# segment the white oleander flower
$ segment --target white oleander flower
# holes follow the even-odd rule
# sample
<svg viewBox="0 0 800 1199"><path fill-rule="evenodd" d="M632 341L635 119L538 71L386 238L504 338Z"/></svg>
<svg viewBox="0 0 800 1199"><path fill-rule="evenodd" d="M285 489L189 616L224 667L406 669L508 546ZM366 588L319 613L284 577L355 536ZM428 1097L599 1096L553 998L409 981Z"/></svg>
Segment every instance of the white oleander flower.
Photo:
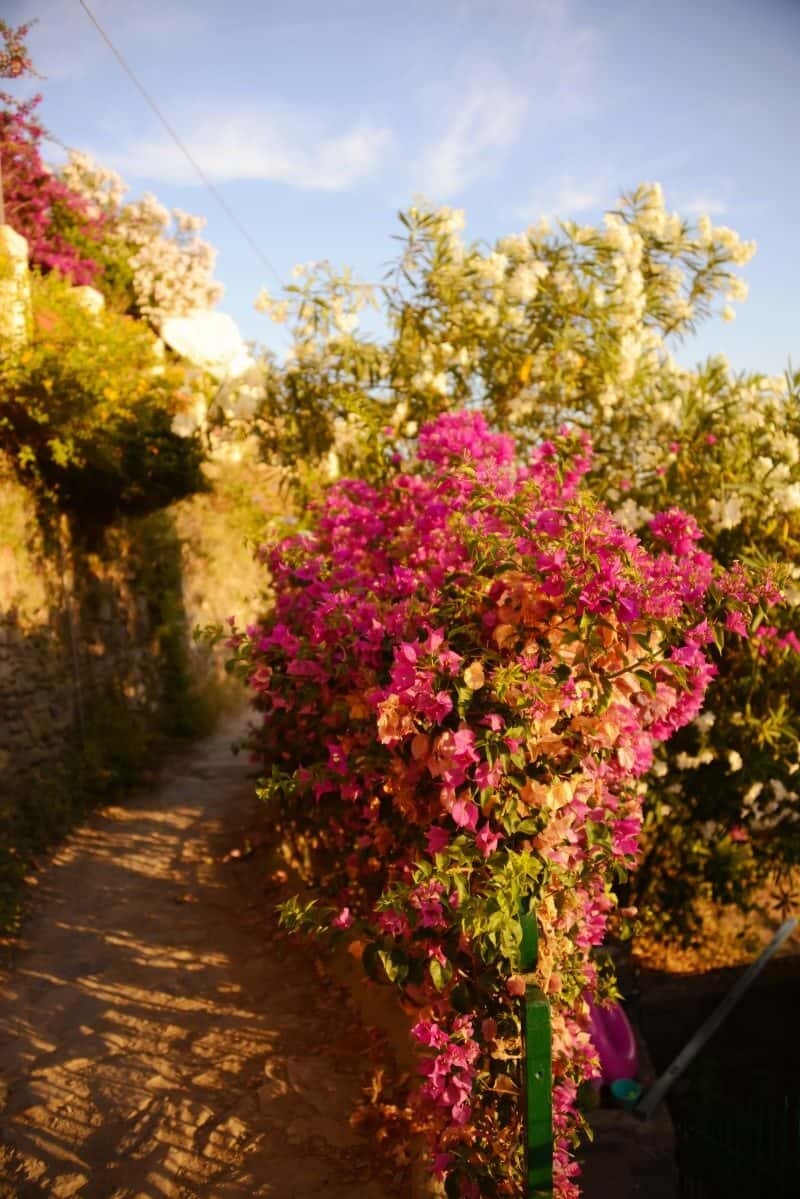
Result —
<svg viewBox="0 0 800 1199"><path fill-rule="evenodd" d="M510 298L526 304L534 298L539 288L539 273L536 268L539 264L531 263L518 266L508 281L506 290Z"/></svg>
<svg viewBox="0 0 800 1199"><path fill-rule="evenodd" d="M506 255L492 251L489 255L478 261L477 266L478 273L486 281L496 285L503 281L510 261Z"/></svg>
<svg viewBox="0 0 800 1199"><path fill-rule="evenodd" d="M336 327L343 335L350 335L359 327L359 316L355 313L339 313L335 315L334 320Z"/></svg>
<svg viewBox="0 0 800 1199"><path fill-rule="evenodd" d="M653 514L649 509L639 506L630 496L614 513L615 519L627 530L633 532L647 524L652 519Z"/></svg>
<svg viewBox="0 0 800 1199"><path fill-rule="evenodd" d="M665 231L666 222L667 218L663 208L652 207L646 207L639 215L637 221L638 227L648 234L657 237L662 237Z"/></svg>
<svg viewBox="0 0 800 1199"><path fill-rule="evenodd" d="M531 251L530 240L526 234L522 233L505 236L498 243L498 250L503 253L511 257L523 259L528 257Z"/></svg>
<svg viewBox="0 0 800 1199"><path fill-rule="evenodd" d="M713 239L713 230L712 223L709 217L705 214L698 217L697 226L698 237L701 245L705 247L709 246Z"/></svg>
<svg viewBox="0 0 800 1199"><path fill-rule="evenodd" d="M465 213L463 209L453 209L446 207L441 207L437 213L441 229L446 235L453 236L461 232L465 228L466 222Z"/></svg>
<svg viewBox="0 0 800 1199"><path fill-rule="evenodd" d="M727 299L733 301L744 302L747 298L749 290L748 285L745 281L738 277L733 277L729 282L726 295Z"/></svg>
<svg viewBox="0 0 800 1199"><path fill-rule="evenodd" d="M713 529L717 531L736 528L742 522L743 512L741 500L737 495L732 495L723 500L710 499L708 507L709 511L709 519Z"/></svg>
<svg viewBox="0 0 800 1199"><path fill-rule="evenodd" d="M776 499L779 507L786 511L797 511L800 507L800 483L792 483L777 494Z"/></svg>
<svg viewBox="0 0 800 1199"><path fill-rule="evenodd" d="M728 767L730 772L733 773L737 772L742 769L743 763L742 757L736 749L729 749L727 752Z"/></svg>

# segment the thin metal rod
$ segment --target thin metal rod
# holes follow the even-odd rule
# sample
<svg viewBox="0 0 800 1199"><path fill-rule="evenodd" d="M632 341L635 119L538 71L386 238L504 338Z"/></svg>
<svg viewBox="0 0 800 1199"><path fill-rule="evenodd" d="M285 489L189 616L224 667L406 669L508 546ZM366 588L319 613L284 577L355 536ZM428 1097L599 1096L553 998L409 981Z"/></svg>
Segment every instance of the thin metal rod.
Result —
<svg viewBox="0 0 800 1199"><path fill-rule="evenodd" d="M797 917L792 916L783 923L771 941L735 984L670 1065L644 1096L634 1110L638 1115L649 1118L674 1084L754 981L777 950L793 932L797 924Z"/></svg>

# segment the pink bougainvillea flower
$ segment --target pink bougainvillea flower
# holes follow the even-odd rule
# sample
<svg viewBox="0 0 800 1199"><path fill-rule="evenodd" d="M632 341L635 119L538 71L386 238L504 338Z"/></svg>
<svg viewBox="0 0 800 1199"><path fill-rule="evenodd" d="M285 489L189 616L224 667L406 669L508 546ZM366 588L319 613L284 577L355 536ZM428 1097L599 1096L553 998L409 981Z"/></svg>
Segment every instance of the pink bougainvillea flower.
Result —
<svg viewBox="0 0 800 1199"><path fill-rule="evenodd" d="M502 833L493 830L490 825L486 822L476 834L476 843L484 857L489 857L496 849L503 837Z"/></svg>
<svg viewBox="0 0 800 1199"><path fill-rule="evenodd" d="M478 805L472 801L461 798L455 801L452 805L450 811L453 821L460 827L475 830L480 812Z"/></svg>
<svg viewBox="0 0 800 1199"><path fill-rule="evenodd" d="M730 611L725 618L725 628L743 637L747 635L747 627L743 615L737 611Z"/></svg>
<svg viewBox="0 0 800 1199"><path fill-rule="evenodd" d="M450 844L450 837L446 830L438 826L434 826L429 828L426 834L426 842L428 851L432 854L441 853Z"/></svg>

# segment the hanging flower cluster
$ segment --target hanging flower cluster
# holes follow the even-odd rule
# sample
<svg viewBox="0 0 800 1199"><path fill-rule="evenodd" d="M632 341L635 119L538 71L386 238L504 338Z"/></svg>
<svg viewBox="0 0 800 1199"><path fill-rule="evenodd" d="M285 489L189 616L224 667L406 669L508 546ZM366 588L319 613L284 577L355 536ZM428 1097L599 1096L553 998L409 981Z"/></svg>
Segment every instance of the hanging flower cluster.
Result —
<svg viewBox="0 0 800 1199"><path fill-rule="evenodd" d="M421 430L414 460L399 458L386 482L342 481L330 487L312 529L264 552L276 596L267 622L229 637L235 660L249 679L260 716L251 745L270 771L263 793L306 853L312 883L332 906L286 905L287 923L357 931L369 975L395 984L418 1013L412 1033L424 1059L417 1101L430 1129L433 1170L446 1180L447 1195L474 1197L521 1193L520 1064L520 908L535 913L540 933L536 980L552 1002L556 1195L575 1197L576 1087L594 1071L586 998L599 990L592 949L602 942L615 903L611 884L635 862L641 818L640 776L651 766L654 745L697 716L715 669L708 653L728 611L749 621L753 586L740 571L717 576L694 519L675 509L652 518L645 545L581 488L592 457L587 435L563 430L520 462L513 438L491 432L481 415L464 411L441 415Z"/></svg>

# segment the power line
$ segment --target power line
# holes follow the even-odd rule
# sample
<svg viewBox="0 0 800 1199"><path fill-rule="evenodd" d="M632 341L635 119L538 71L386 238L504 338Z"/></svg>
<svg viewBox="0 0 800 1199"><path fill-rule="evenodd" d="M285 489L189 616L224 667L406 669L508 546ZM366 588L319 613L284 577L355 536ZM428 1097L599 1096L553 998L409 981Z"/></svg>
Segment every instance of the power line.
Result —
<svg viewBox="0 0 800 1199"><path fill-rule="evenodd" d="M137 90L165 129L172 140L190 164L206 188L212 195L262 264L269 270L282 288L283 282L277 270L225 199L219 190L199 164L163 113L155 100L141 82L122 54L114 44L84 0L79 0L80 5Z"/></svg>

